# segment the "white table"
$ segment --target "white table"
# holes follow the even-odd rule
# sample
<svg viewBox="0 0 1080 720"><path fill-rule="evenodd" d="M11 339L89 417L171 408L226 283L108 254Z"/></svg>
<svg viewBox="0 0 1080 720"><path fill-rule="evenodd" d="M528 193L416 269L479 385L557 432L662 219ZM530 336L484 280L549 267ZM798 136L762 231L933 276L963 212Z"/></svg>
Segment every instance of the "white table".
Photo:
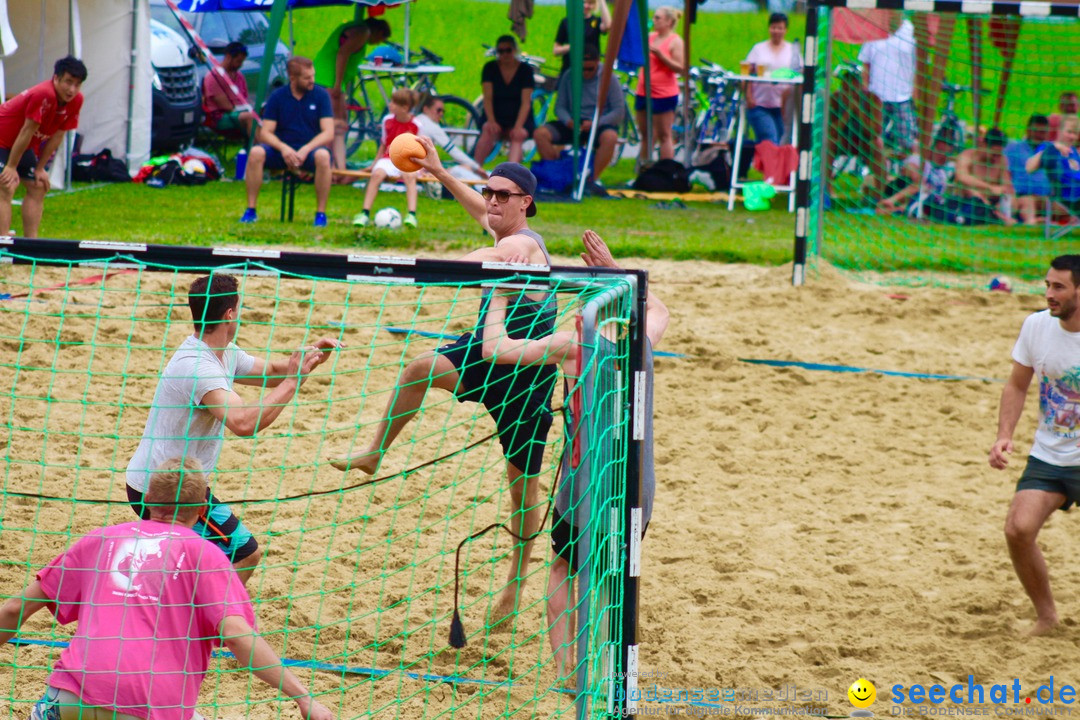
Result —
<svg viewBox="0 0 1080 720"><path fill-rule="evenodd" d="M389 96L384 86L384 80L390 80L392 86L395 79L404 78L439 75L454 72L456 67L448 65L410 65L376 64L367 62L357 66L361 81L374 80L384 101L384 105L389 105Z"/></svg>
<svg viewBox="0 0 1080 720"><path fill-rule="evenodd" d="M746 183L739 181L739 172L746 121L746 104L747 92L741 92L739 102L739 112L732 166L732 177L728 203L729 211L733 211L738 188L744 187ZM727 79L749 83L774 84L794 86L802 84L802 78L776 78L765 76L734 74L729 74ZM789 212L794 212L796 171L792 171L788 185L774 186L777 191L789 193ZM797 149L797 121L796 126L792 131L792 143Z"/></svg>

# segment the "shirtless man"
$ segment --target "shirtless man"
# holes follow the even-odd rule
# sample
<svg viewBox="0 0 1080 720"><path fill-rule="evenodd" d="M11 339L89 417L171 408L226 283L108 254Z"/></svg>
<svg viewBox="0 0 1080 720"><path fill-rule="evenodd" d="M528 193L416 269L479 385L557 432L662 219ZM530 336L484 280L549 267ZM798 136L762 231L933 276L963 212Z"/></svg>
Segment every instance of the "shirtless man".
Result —
<svg viewBox="0 0 1080 720"><path fill-rule="evenodd" d="M1017 222L1012 216L1012 209L1015 205L1015 194L1004 151L1007 139L1001 130L994 128L988 131L979 147L963 151L957 158L955 177L955 191L957 195L985 205L985 212L994 216L1008 227Z"/></svg>

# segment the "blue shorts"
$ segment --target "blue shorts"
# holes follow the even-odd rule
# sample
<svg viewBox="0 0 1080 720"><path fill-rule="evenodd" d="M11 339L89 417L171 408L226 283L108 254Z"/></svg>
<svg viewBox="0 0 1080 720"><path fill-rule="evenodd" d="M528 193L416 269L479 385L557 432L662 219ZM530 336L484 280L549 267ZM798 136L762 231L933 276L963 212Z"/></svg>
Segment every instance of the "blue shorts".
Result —
<svg viewBox="0 0 1080 720"><path fill-rule="evenodd" d="M1027 464L1016 486L1016 490L1040 490L1046 492L1059 493L1065 495L1066 499L1060 509L1067 510L1074 504L1080 505L1080 467L1073 466L1069 467L1053 465L1033 457L1029 457Z"/></svg>
<svg viewBox="0 0 1080 720"><path fill-rule="evenodd" d="M208 506L200 516L193 529L199 534L221 549L233 564L255 553L258 548L257 542L249 531L232 512L229 506L223 503L207 490ZM128 500L135 512L143 519L150 519L149 509L144 505L143 493L129 485L127 489Z"/></svg>
<svg viewBox="0 0 1080 720"><path fill-rule="evenodd" d="M259 145L266 151L266 157L265 168L271 170L283 170L287 168L286 164L280 151L273 148L266 144L260 143ZM326 147L320 147L312 150L307 156L301 166L302 169L312 173L316 171L315 162L315 157L318 152L330 152Z"/></svg>
<svg viewBox="0 0 1080 720"><path fill-rule="evenodd" d="M652 98L652 113L655 115L674 111L678 105L679 95L660 98ZM646 110L645 99L643 95L636 95L634 106L636 111L642 111Z"/></svg>

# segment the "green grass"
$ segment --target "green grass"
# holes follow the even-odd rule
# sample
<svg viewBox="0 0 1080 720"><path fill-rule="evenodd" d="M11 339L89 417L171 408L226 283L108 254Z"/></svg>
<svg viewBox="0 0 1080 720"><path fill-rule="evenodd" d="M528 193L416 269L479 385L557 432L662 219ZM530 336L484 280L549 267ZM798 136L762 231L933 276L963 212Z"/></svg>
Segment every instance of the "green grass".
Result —
<svg viewBox="0 0 1080 720"><path fill-rule="evenodd" d="M259 223L249 226L237 223L245 204L243 183L220 182L198 187L149 188L142 185L111 185L50 196L46 201L42 232L43 237L205 245L283 245L339 250L401 248L415 252L467 250L489 242L472 219L454 202L419 198L419 230L367 230L359 235L349 222L362 205L362 191L343 185L332 189L328 210L330 226L319 230L311 227L314 210L314 189L306 186L297 191L295 223L279 223L280 182L267 183L259 199ZM576 258L583 229L593 228L604 236L618 256L733 261L772 265L791 261L793 241L793 216L784 210L752 214L741 209L729 214L724 204L693 204L686 210L651 209L649 200L588 198L581 203L542 203L532 226L542 233L553 253ZM374 209L390 206L405 210L403 194L381 193ZM22 226L16 211L15 232Z"/></svg>
<svg viewBox="0 0 1080 720"><path fill-rule="evenodd" d="M424 46L443 56L445 63L456 67L456 72L438 77L438 87L441 92L472 100L480 96L480 74L485 61L483 43L493 45L499 36L510 32L506 3L478 2L474 0L438 0L438 2L419 3L413 8L410 42L413 46ZM728 68L736 68L754 43L767 38L767 13L732 14L701 12L693 28L690 57L694 64L703 56ZM294 12L294 33L297 54L312 56L321 48L329 32L339 24L353 17L353 9L348 7L325 7ZM558 68L551 53L557 27L566 12L559 6L538 5L528 25L527 40L521 45L524 52L547 58L549 67ZM392 40L400 43L403 39L404 10L393 9L383 15L393 28ZM805 30L805 16L793 15L789 38L802 38Z"/></svg>

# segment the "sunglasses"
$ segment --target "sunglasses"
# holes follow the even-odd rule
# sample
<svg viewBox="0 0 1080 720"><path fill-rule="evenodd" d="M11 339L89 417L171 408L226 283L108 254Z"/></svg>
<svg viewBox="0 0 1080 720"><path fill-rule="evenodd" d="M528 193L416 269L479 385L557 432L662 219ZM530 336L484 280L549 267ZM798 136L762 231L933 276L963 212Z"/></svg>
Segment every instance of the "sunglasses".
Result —
<svg viewBox="0 0 1080 720"><path fill-rule="evenodd" d="M514 48L510 47L499 47L496 52L499 54L510 54L514 52Z"/></svg>
<svg viewBox="0 0 1080 720"><path fill-rule="evenodd" d="M511 192L507 190L495 190L485 186L481 190L481 194L485 201L490 201L494 197L500 205L508 202L511 196L527 196L527 193L515 192Z"/></svg>
<svg viewBox="0 0 1080 720"><path fill-rule="evenodd" d="M434 109L434 113L441 115L445 113L445 111L444 107L438 107Z"/></svg>

